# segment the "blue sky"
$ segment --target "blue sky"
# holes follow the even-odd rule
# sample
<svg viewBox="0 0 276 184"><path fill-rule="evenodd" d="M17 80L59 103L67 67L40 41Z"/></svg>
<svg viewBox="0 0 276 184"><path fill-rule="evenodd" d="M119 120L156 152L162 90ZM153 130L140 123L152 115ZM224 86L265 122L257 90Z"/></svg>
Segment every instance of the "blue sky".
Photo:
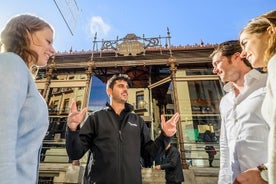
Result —
<svg viewBox="0 0 276 184"><path fill-rule="evenodd" d="M120 39L129 33L133 33L139 36L151 37L166 36L168 26L171 34L171 44L175 46L199 44L202 39L206 43L214 44L222 42L226 40L237 39L239 32L243 26L248 20L265 12L276 8L276 0L173 0L138 0L134 1L128 0L75 0L79 10L78 12L74 6L74 1L70 0L12 0L7 1L1 0L0 13L0 28L1 30L9 18L17 14L27 13L42 17L54 27L55 31L54 47L58 52L69 51L71 47L73 51L92 50L95 31L98 35L98 40L114 40L118 35ZM90 106L103 106L109 97L99 94L105 94L105 86L95 77L93 81L94 88L92 88L90 99ZM66 2L70 5L71 11L77 21L69 21L68 24L72 26L73 36L55 4L55 1L60 4L65 16L68 20L72 20L69 8L64 10Z"/></svg>
<svg viewBox="0 0 276 184"><path fill-rule="evenodd" d="M77 21L70 21L69 24L76 24L72 27L73 36L69 30L53 0L13 0L7 1L2 0L0 8L0 28L2 29L8 19L15 14L30 13L42 17L52 25L55 29L55 35L54 46L56 50L61 52L69 51L72 46L73 51L92 50L92 43L95 32L98 32L98 40L114 40L118 35L120 39L129 33L133 33L139 36L145 35L147 37L166 36L166 28L169 27L171 34L171 44L175 46L199 43L201 39L206 43L216 44L228 40L237 38L240 30L248 20L265 12L276 8L276 0L177 0L142 0L130 1L122 0L118 1L110 0L76 0L79 10L78 14L72 5L73 1L65 0L57 0L55 1L63 5L68 2ZM66 18L70 15L68 10L64 10Z"/></svg>

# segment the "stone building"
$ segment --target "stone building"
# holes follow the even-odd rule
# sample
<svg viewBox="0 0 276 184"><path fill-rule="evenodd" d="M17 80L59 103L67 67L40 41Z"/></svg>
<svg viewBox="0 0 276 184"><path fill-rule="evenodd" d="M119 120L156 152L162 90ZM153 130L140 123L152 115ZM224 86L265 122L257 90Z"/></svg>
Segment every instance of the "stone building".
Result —
<svg viewBox="0 0 276 184"><path fill-rule="evenodd" d="M104 95L106 82L113 74L122 73L128 74L133 81L133 85L130 89L128 102L134 106L134 112L140 115L147 123L150 128L152 138L156 137L160 128L160 115L164 114L168 118L178 111L181 115L177 133L173 143L179 148L181 155L183 168L188 170L190 168L203 168L208 167L208 156L204 149L205 144L202 139L202 135L206 130L210 130L215 139L210 143L216 147L218 153L215 157L214 165L219 168L219 150L218 143L220 122L219 109L219 102L223 94L222 85L216 75L212 74L212 65L209 57L215 45L204 44L180 46L170 46L170 34L168 30L167 36L151 38L139 37L134 34L129 34L120 39L104 41L93 40L93 50L87 51L58 53L49 61L47 66L39 70L36 81L37 87L47 102L49 109L49 129L45 138L41 157L40 176L40 183L52 182L56 183L71 182L79 182L83 168L78 166L71 166L64 147L65 142L64 137L67 117L71 100L76 98L78 110L88 106L91 111L103 107L107 99ZM85 165L85 157L80 161L80 165ZM93 103L93 99L98 99L99 103Z"/></svg>

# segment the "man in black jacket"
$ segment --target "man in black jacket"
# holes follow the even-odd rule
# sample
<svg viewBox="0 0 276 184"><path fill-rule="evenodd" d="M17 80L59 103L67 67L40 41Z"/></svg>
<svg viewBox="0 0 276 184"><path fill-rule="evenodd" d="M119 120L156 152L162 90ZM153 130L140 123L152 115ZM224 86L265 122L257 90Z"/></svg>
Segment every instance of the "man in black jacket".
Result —
<svg viewBox="0 0 276 184"><path fill-rule="evenodd" d="M165 172L166 184L181 184L184 180L183 170L182 167L181 163L180 154L176 147L173 146L172 147L170 143L166 148L165 153L166 163L160 165L156 165L155 168L155 169L160 170L165 170Z"/></svg>
<svg viewBox="0 0 276 184"><path fill-rule="evenodd" d="M164 116L161 116L161 123L163 130L163 134L158 137L155 141L151 141L148 127L142 118L132 112L134 107L127 103L128 95L128 89L131 83L129 77L123 74L114 75L114 76L107 81L107 93L110 98L110 104L105 108L95 112L87 118L80 128L80 125L83 120L87 110L85 107L80 113L77 109L75 100L73 101L67 121L68 127L66 133L66 147L68 155L71 160L78 160L89 150L92 156L88 160L84 178L84 183L97 184L142 184L140 157L150 154L153 158L159 151L164 150L169 143L176 130L176 124L180 118L178 112L169 120L166 123Z"/></svg>

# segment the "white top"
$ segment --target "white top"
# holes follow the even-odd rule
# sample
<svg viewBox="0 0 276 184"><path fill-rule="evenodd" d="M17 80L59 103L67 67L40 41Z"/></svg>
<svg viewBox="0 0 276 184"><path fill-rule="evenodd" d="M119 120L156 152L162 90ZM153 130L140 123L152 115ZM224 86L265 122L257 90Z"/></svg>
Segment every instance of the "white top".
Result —
<svg viewBox="0 0 276 184"><path fill-rule="evenodd" d="M269 167L268 165L269 179L269 183L272 184L276 184L276 129L275 131L276 127L275 125L276 121L276 54L269 60L268 65L268 71L267 90L267 94L266 94L264 102L262 106L262 111L263 115L268 123L269 123L271 130L269 134L269 146L270 144L269 148L268 159Z"/></svg>
<svg viewBox="0 0 276 184"><path fill-rule="evenodd" d="M261 105L265 96L266 90L265 86L266 84L267 75L259 72L253 69L244 76L244 88L237 97L235 95L231 81L224 86L224 88L228 93L223 97L220 103L221 123L220 148L220 161L219 184L224 184L233 183L234 179L242 172L248 169L267 162L267 142L269 130L269 126L263 118L261 112Z"/></svg>

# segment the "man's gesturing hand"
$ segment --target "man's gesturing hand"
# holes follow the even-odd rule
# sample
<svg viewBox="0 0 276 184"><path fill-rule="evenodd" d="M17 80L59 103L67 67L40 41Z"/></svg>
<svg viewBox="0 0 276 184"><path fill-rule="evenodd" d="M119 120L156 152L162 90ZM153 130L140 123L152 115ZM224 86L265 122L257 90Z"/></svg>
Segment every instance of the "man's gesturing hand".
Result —
<svg viewBox="0 0 276 184"><path fill-rule="evenodd" d="M70 112L67 119L67 124L71 131L76 131L76 130L78 126L83 120L87 111L87 108L85 108L81 111L79 112L77 109L76 103L75 99L73 99L70 110Z"/></svg>
<svg viewBox="0 0 276 184"><path fill-rule="evenodd" d="M179 120L180 116L179 113L175 113L173 117L166 122L165 123L165 119L164 115L161 115L161 126L164 133L167 137L169 137L173 136L176 132L176 125Z"/></svg>

